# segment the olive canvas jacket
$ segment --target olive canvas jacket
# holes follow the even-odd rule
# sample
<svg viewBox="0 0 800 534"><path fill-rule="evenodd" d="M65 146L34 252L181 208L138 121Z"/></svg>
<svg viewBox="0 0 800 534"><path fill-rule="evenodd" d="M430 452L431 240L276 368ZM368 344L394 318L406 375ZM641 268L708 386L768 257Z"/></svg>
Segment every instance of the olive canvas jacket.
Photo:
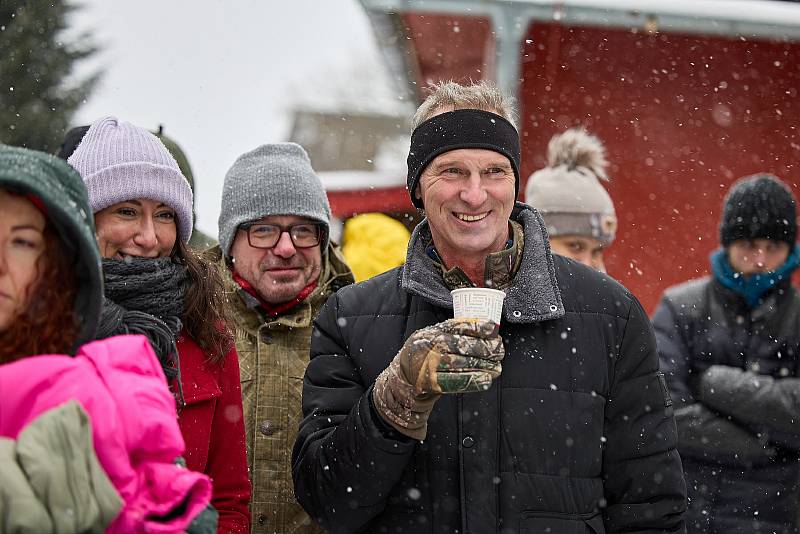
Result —
<svg viewBox="0 0 800 534"><path fill-rule="evenodd" d="M224 263L219 246L210 250L211 258L221 263L228 294L230 327L235 330L236 347L239 358L243 408L245 420L248 465L252 484L251 512L253 533L312 533L323 532L295 501L291 473L291 452L301 417L302 380L309 358L312 321L322 305L334 291L353 282L353 277L337 246L331 244L323 256L323 263L317 287L311 295L296 307L275 317L267 318L254 298L242 290L232 279L230 270Z"/></svg>

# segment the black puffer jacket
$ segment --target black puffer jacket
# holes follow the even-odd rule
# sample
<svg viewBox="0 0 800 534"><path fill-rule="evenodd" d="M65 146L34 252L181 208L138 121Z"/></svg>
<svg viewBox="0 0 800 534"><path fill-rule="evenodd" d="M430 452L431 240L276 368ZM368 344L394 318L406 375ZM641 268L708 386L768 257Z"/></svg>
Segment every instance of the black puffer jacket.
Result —
<svg viewBox="0 0 800 534"><path fill-rule="evenodd" d="M413 331L452 317L450 294L423 249L429 238L426 224L414 232L405 266L339 292L329 300L317 319L303 391L303 420L293 456L296 497L311 516L332 532L499 533L684 532L685 489L680 460L675 450L676 432L665 384L660 374L651 327L638 302L616 282L575 262L550 255L540 216L526 205L514 213L526 232L522 266L507 294L501 331L507 351L501 376L487 392L443 396L432 411L425 442L413 442L385 428L371 404L372 384Z"/></svg>
<svg viewBox="0 0 800 534"><path fill-rule="evenodd" d="M668 289L653 318L661 361L675 403L680 441L679 448L684 464L690 499L687 527L690 532L702 534L767 532L784 533L797 532L795 522L799 469L800 429L800 390L797 379L800 354L800 294L786 282L771 292L760 306L750 311L741 296L724 287L710 276Z"/></svg>

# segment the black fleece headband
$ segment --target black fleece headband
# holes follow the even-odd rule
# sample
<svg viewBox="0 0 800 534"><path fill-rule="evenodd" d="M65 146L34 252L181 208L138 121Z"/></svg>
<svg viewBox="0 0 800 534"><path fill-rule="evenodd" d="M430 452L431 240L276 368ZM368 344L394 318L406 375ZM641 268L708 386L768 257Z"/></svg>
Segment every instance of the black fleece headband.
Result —
<svg viewBox="0 0 800 534"><path fill-rule="evenodd" d="M491 150L506 156L510 160L515 176L515 199L519 189L519 172L520 150L519 135L516 129L508 120L494 113L475 109L461 109L437 115L420 124L412 133L410 150L407 160L408 167L407 186L413 204L418 208L424 209L422 200L415 197L415 192L422 173L429 163L439 155L452 150L467 148L475 148Z"/></svg>

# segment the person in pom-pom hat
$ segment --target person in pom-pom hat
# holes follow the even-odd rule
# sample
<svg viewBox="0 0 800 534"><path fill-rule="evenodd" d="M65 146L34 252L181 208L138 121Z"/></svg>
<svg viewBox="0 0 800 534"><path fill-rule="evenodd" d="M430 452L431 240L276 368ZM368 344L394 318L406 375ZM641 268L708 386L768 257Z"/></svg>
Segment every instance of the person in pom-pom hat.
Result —
<svg viewBox="0 0 800 534"><path fill-rule="evenodd" d="M340 289L319 311L311 338L311 358L303 378L303 416L293 454L295 496L312 517L332 533L369 532L531 532L684 533L685 487L672 414L648 318L635 297L605 274L550 252L544 220L534 208L516 201L519 191L520 148L512 104L502 92L487 82L469 85L446 82L436 86L414 115L406 185L412 201L427 217L413 230L404 264L364 282ZM453 318L452 289L489 288L506 293L500 323L474 318Z"/></svg>
<svg viewBox="0 0 800 534"><path fill-rule="evenodd" d="M609 180L605 170L608 164L601 141L581 128L573 128L551 138L548 147L548 166L532 174L527 183L525 194L527 203L535 208L542 216L547 227L551 248L553 252L573 259L605 273L603 257L604 251L614 240L617 227L617 219L613 202L601 182Z"/></svg>
<svg viewBox="0 0 800 534"><path fill-rule="evenodd" d="M800 434L796 431L800 414L800 293L791 284L790 278L800 264L800 248L796 245L797 225L796 201L789 187L774 175L758 174L737 180L725 197L719 229L721 247L710 256L711 275L667 289L653 317L660 357L675 406L680 440L679 450L683 459L690 497L686 524L690 532L704 534L723 532L796 532L798 482L800 475Z"/></svg>

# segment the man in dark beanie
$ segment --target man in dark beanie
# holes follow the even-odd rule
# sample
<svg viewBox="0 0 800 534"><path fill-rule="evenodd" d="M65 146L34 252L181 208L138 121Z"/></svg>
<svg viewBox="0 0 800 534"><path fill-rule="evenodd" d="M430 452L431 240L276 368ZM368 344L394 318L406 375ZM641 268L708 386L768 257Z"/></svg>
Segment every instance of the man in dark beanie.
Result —
<svg viewBox="0 0 800 534"><path fill-rule="evenodd" d="M323 307L314 324L309 362L303 384L303 418L293 453L295 495L309 514L331 533L379 532L404 533L684 533L685 484L678 454L676 430L649 320L634 296L606 275L566 257L551 255L544 220L531 206L516 202L519 191L520 147L512 106L503 93L487 82L465 86L450 82L438 85L416 112L408 159L408 191L412 201L427 217L413 230L405 265L336 292ZM504 305L490 321L472 316L454 318L452 291L505 292Z"/></svg>
<svg viewBox="0 0 800 534"><path fill-rule="evenodd" d="M772 175L760 174L739 179L732 187L724 201L720 232L721 248L711 255L711 275L667 289L653 319L661 362L675 404L679 435L679 450L683 460L689 492L688 531L700 534L770 532L783 533L796 532L797 498L800 452L800 412L798 370L800 363L800 295L789 280L800 263L800 249L796 244L796 202L788 186Z"/></svg>

